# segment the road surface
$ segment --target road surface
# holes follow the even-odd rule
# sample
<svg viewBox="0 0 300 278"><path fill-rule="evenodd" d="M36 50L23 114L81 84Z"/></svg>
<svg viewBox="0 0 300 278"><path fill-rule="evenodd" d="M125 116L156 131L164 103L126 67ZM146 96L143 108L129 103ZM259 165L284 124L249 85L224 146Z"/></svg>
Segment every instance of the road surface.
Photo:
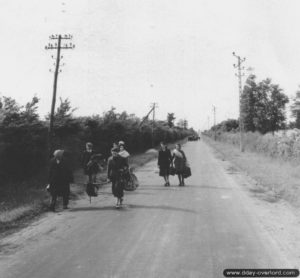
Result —
<svg viewBox="0 0 300 278"><path fill-rule="evenodd" d="M193 176L186 181L187 186L179 187L176 177L171 177L171 187L163 187L163 182L157 173L156 161L152 161L140 169L137 174L141 184L135 192L126 192L124 208L118 210L113 207L115 200L111 195L109 185L101 190L101 195L89 204L87 198L72 204L70 210L54 214L50 213L36 223L14 235L12 240L1 246L0 267L0 278L55 278L144 277L192 277L215 278L222 277L224 268L254 268L289 267L288 262L275 242L263 228L257 219L254 205L247 193L224 168L221 161L215 158L212 149L202 142L188 142L183 148L191 165Z"/></svg>

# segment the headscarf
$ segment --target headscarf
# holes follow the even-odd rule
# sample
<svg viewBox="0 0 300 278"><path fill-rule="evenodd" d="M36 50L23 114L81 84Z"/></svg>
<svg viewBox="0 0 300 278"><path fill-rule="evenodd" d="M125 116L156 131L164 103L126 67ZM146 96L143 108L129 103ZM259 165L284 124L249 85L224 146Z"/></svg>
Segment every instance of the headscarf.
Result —
<svg viewBox="0 0 300 278"><path fill-rule="evenodd" d="M53 154L55 159L60 160L62 159L64 152L64 150L55 150Z"/></svg>
<svg viewBox="0 0 300 278"><path fill-rule="evenodd" d="M179 150L175 149L174 148L173 153L174 155L180 158L183 158L183 155Z"/></svg>
<svg viewBox="0 0 300 278"><path fill-rule="evenodd" d="M121 145L123 145L124 147L125 143L124 141L119 141L118 143L119 147Z"/></svg>

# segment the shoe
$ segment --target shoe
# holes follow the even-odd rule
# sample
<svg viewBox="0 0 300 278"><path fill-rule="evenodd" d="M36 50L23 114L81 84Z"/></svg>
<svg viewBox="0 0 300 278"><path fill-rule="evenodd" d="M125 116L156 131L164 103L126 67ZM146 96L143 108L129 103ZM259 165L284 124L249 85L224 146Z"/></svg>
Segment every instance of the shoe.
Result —
<svg viewBox="0 0 300 278"><path fill-rule="evenodd" d="M171 183L167 182L167 186L170 186L170 184Z"/></svg>
<svg viewBox="0 0 300 278"><path fill-rule="evenodd" d="M166 182L164 185L165 187L169 185L167 184Z"/></svg>
<svg viewBox="0 0 300 278"><path fill-rule="evenodd" d="M119 208L120 207L119 200L118 198L116 205L114 206L117 208Z"/></svg>

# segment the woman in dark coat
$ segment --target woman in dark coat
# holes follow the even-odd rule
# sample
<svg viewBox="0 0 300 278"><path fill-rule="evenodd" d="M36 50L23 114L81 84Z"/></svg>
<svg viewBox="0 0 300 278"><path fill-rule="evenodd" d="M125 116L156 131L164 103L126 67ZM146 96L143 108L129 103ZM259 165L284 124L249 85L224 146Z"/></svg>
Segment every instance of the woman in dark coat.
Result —
<svg viewBox="0 0 300 278"><path fill-rule="evenodd" d="M118 208L123 205L122 204L124 195L124 185L121 181L120 183L119 180L122 174L126 174L126 171L128 171L128 164L126 159L118 155L119 149L114 147L111 151L113 157L109 160L108 165L108 178L112 183L112 192L113 194L117 199L116 207Z"/></svg>
<svg viewBox="0 0 300 278"><path fill-rule="evenodd" d="M49 191L52 197L51 202L50 209L55 212L55 207L58 195L63 197L63 208L66 209L68 208L69 197L70 191L70 185L73 181L73 176L71 171L67 164L66 160L64 156L64 150L56 150L54 153L54 158L50 160L49 179Z"/></svg>
<svg viewBox="0 0 300 278"><path fill-rule="evenodd" d="M179 186L185 186L183 174L186 166L186 158L185 153L181 150L181 146L180 144L176 144L176 147L174 151L173 152L173 160L176 173L178 176L179 182Z"/></svg>
<svg viewBox="0 0 300 278"><path fill-rule="evenodd" d="M163 177L165 181L165 186L170 186L169 179L169 177L170 165L172 161L172 158L170 150L169 150L164 142L161 142L160 145L161 145L161 149L159 150L158 159L159 175Z"/></svg>
<svg viewBox="0 0 300 278"><path fill-rule="evenodd" d="M86 144L86 149L82 154L81 159L81 163L84 173L88 178L88 183L90 179L89 173L88 164L91 160L91 157L96 154L95 153L93 149L93 144L89 142L87 143Z"/></svg>

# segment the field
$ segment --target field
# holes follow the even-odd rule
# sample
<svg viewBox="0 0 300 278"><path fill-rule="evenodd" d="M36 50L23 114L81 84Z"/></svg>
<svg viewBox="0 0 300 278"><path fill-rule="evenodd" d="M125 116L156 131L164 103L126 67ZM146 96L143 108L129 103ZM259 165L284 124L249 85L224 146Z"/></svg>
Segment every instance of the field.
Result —
<svg viewBox="0 0 300 278"><path fill-rule="evenodd" d="M276 202L283 200L296 207L300 207L300 167L299 163L300 159L300 144L299 139L300 137L298 129L292 131L280 132L273 135L271 134L262 135L258 133L248 133L244 135L245 152L240 152L239 147L239 134L227 133L219 134L217 142L209 137L205 137L205 140L220 153L223 158L232 162L235 168L246 173L255 180L256 184L255 194L260 195L267 196L268 201Z"/></svg>
<svg viewBox="0 0 300 278"><path fill-rule="evenodd" d="M246 151L256 152L271 157L281 159L287 161L299 163L300 161L300 130L296 129L288 130L276 132L274 134L270 133L263 135L257 132L253 133L252 132L248 132L243 135L243 146ZM225 142L233 145L239 147L240 143L240 137L239 133L223 132L225 133L218 133L217 138L218 141Z"/></svg>

